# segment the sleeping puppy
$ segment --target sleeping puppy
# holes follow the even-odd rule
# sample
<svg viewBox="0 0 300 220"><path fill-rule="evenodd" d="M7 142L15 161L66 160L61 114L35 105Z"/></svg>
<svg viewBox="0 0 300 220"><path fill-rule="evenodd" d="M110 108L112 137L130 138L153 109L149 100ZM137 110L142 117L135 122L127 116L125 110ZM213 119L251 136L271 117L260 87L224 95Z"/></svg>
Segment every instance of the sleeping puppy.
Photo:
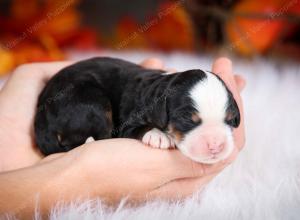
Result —
<svg viewBox="0 0 300 220"><path fill-rule="evenodd" d="M101 57L79 62L60 71L49 81L39 97L37 112L35 118L35 136L36 142L41 151L46 155L59 152L65 152L90 141L116 137L135 138L152 147L166 149L176 147L185 155L195 161L208 164L215 163L228 157L234 148L232 130L240 125L240 113L232 94L219 77L210 72L197 69L169 74L159 70L152 70L118 59Z"/></svg>

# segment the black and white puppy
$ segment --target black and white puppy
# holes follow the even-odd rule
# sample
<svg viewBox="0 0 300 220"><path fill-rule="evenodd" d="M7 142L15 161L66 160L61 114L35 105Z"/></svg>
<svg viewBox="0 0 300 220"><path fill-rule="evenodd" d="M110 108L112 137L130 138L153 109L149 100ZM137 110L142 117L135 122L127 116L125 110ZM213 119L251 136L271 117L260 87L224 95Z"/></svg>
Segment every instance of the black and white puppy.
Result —
<svg viewBox="0 0 300 220"><path fill-rule="evenodd" d="M185 155L195 161L208 164L217 162L229 156L234 147L232 130L240 125L240 113L232 94L227 88L221 79L213 73L197 69L167 75L164 71L146 69L138 65L118 59L102 57L81 61L58 72L48 83L40 95L38 102L38 107L35 119L35 135L37 145L45 155L53 153L68 151L89 141L117 137L135 138L152 147L167 149L175 146Z"/></svg>

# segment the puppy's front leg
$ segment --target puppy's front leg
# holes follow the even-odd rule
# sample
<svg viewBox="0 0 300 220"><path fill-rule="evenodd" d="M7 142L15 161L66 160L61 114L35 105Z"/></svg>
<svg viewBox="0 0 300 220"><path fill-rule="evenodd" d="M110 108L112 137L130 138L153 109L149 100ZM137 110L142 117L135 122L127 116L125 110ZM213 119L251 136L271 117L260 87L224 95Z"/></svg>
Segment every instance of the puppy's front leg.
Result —
<svg viewBox="0 0 300 220"><path fill-rule="evenodd" d="M160 130L156 128L154 128L145 133L142 139L142 141L143 143L152 147L157 148L164 149L175 148L175 144L173 138L166 134Z"/></svg>

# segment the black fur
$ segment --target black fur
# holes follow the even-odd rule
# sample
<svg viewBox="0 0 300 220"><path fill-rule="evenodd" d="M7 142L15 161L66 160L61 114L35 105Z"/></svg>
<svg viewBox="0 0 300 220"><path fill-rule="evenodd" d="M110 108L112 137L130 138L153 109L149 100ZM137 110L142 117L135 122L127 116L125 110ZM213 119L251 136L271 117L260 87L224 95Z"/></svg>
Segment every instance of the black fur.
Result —
<svg viewBox="0 0 300 220"><path fill-rule="evenodd" d="M207 76L200 70L192 70L168 75L160 74L164 71L146 69L135 64L118 59L108 58L94 58L82 61L63 69L50 80L39 97L37 113L35 119L35 137L37 145L45 155L53 153L67 151L84 143L87 138L91 136L96 140L115 137L141 138L145 132L155 127L161 130L165 131L171 121L180 132L187 132L197 125L189 117L195 110L190 99L186 94L193 84ZM239 112L236 104L231 94L232 102L228 107L228 111L237 112L238 116L234 113L228 122L234 126L239 123Z"/></svg>

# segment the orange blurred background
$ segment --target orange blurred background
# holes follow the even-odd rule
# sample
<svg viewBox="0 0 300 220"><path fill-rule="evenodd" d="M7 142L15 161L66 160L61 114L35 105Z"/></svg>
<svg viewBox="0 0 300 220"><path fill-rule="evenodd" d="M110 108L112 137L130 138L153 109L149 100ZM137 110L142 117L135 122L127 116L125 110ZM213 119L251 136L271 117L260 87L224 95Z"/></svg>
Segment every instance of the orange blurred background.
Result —
<svg viewBox="0 0 300 220"><path fill-rule="evenodd" d="M23 63L45 61L62 60L67 58L66 51L71 50L83 51L108 49L113 50L126 50L130 49L149 50L157 50L165 52L180 51L195 53L213 53L220 50L246 57L252 57L257 55L286 57L300 60L300 0L266 0L254 1L246 0L224 1L182 0L172 1L156 0L152 1L134 0L127 2L120 0L104 0L100 1L94 0L2 0L0 4L0 76L10 72L14 67Z"/></svg>

